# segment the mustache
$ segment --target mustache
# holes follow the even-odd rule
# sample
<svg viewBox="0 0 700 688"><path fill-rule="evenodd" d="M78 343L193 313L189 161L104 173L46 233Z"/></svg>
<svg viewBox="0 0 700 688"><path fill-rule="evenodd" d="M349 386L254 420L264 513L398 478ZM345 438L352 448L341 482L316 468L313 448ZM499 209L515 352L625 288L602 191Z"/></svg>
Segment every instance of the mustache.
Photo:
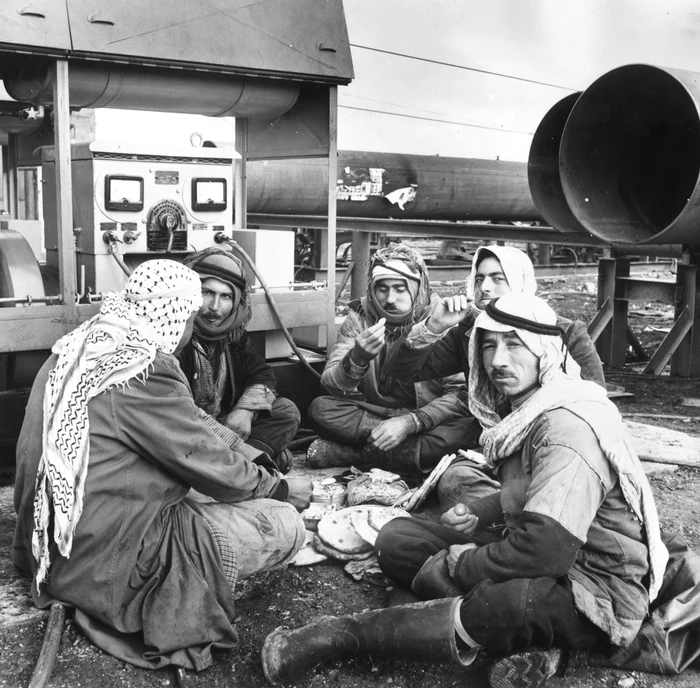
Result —
<svg viewBox="0 0 700 688"><path fill-rule="evenodd" d="M500 368L498 369L492 369L491 374L492 379L497 379L508 378L512 376L510 372L506 369Z"/></svg>

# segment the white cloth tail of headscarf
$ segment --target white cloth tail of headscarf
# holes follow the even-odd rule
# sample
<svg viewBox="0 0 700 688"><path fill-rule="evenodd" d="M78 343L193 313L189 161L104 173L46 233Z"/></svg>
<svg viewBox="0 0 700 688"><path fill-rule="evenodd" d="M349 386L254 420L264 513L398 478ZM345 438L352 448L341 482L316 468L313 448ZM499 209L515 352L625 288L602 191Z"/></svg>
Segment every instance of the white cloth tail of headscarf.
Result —
<svg viewBox="0 0 700 688"><path fill-rule="evenodd" d="M535 422L543 413L559 408L565 408L581 418L591 427L599 442L602 451L617 474L622 492L632 512L644 525L649 553L650 577L649 597L651 602L658 595L669 554L661 540L657 510L651 489L617 408L607 397L606 391L594 382L581 380L579 372L564 372L562 368L565 352L558 337L537 334L496 321L485 311L477 318L469 345L469 407L484 429L481 438L484 456L490 466L494 467L520 449ZM480 349L483 330L499 332L515 332L530 351L538 357L540 388L503 419L496 413L500 399L487 374ZM498 299L495 305L502 311L546 325L556 325L556 313L539 297L512 294Z"/></svg>
<svg viewBox="0 0 700 688"><path fill-rule="evenodd" d="M53 538L62 556L69 558L75 529L81 516L90 450L88 404L90 399L116 385L124 385L134 378L145 380L157 351L172 353L180 342L190 315L201 306L201 281L195 272L172 260L150 260L138 267L131 276L123 292L107 294L97 315L58 341L51 350L59 356L46 384L43 408L43 451L38 467L34 504L34 528L31 550L39 565L36 576L37 587L47 579L50 562L48 529L52 514L54 519Z"/></svg>
<svg viewBox="0 0 700 688"><path fill-rule="evenodd" d="M495 255L500 264L512 293L516 294L535 295L537 287L533 264L527 254L517 248L497 245L486 245L478 248L473 257L471 270L466 283L466 292L468 299L473 301L475 292L475 283L478 263L482 260L482 253L487 251ZM477 316L482 310L472 304L472 309Z"/></svg>

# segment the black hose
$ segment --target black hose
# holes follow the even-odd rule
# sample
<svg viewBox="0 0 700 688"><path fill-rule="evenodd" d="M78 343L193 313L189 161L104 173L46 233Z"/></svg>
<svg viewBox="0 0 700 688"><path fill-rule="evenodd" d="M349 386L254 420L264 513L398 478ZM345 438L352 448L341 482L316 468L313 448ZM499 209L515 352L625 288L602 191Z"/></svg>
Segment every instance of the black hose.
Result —
<svg viewBox="0 0 700 688"><path fill-rule="evenodd" d="M269 289L263 277L246 251L233 239L221 234L217 239L230 245L237 251L238 251L250 266L261 285L271 308L283 332L285 337L296 355L307 370L311 372L316 378L320 379L321 375L310 365L294 341L291 335L283 322L277 306Z"/></svg>

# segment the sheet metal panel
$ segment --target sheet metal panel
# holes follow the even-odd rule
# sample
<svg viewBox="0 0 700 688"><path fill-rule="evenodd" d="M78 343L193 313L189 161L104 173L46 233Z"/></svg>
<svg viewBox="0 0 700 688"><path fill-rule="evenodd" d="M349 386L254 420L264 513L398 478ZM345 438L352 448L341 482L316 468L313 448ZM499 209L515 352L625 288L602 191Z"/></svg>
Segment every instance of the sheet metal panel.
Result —
<svg viewBox="0 0 700 688"><path fill-rule="evenodd" d="M125 58L140 62L199 65L255 75L272 74L300 77L334 83L347 83L353 76L349 43L341 0L66 0L74 54Z"/></svg>
<svg viewBox="0 0 700 688"><path fill-rule="evenodd" d="M0 0L0 43L9 46L21 46L41 52L64 53L71 49L70 31L64 2L57 0Z"/></svg>

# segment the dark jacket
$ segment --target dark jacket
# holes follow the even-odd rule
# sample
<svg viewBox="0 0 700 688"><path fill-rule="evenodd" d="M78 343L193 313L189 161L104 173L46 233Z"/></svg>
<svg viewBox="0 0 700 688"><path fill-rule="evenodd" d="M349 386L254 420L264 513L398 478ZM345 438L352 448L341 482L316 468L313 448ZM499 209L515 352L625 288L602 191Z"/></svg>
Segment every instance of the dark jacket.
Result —
<svg viewBox="0 0 700 688"><path fill-rule="evenodd" d="M470 590L481 581L490 580L497 583L513 579L569 576L576 608L606 634L614 645L626 646L634 639L648 611L648 551L643 527L626 502L616 472L602 451L595 432L587 422L566 408L560 408L541 414L524 441L522 449L503 461L497 470L503 491L475 503L473 510L485 523L505 521L507 533L503 540L463 553L458 562L454 577L461 589ZM500 515L491 510L500 507Z"/></svg>
<svg viewBox="0 0 700 688"><path fill-rule="evenodd" d="M390 371L394 375L411 381L432 379L452 375L462 371L468 380L469 370L468 356L469 340L474 320L467 318L451 329L440 339L432 345L421 348L410 348L404 344ZM584 323L578 320L574 321L559 317L557 323L566 330L569 353L581 368L581 377L599 384L606 388L602 364Z"/></svg>
<svg viewBox="0 0 700 688"><path fill-rule="evenodd" d="M248 333L244 333L238 342L233 342L228 345L229 359L229 373L232 377L223 397L221 408L221 414L229 413L238 403L245 390L255 385L261 385L267 388L273 393L266 408L261 408L259 403L250 405L252 410L260 412L269 412L269 406L274 396L276 381L274 371L260 354L254 349ZM193 344L191 340L179 355L180 366L191 386L195 371L194 362ZM200 405L199 400L195 399L196 404Z"/></svg>

